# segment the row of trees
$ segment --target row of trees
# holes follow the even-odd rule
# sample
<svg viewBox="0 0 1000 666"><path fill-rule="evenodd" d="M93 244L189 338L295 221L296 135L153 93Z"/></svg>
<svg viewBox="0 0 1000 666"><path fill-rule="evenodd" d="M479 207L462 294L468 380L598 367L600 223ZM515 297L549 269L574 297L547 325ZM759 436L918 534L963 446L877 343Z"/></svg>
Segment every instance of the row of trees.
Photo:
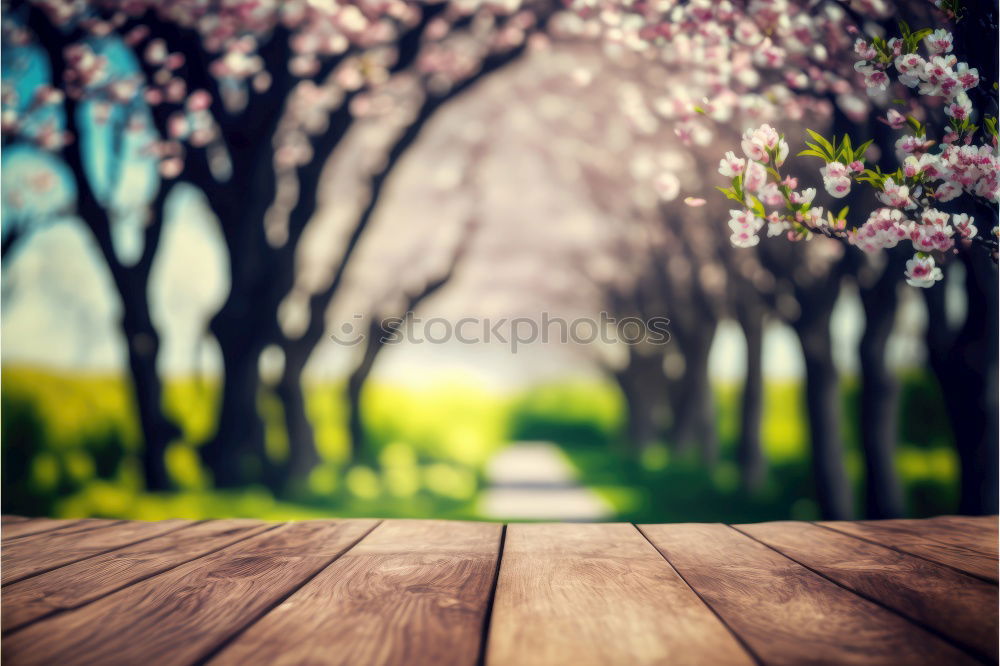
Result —
<svg viewBox="0 0 1000 666"><path fill-rule="evenodd" d="M560 94L607 101L592 126L597 132L568 139L579 144L563 151L582 169L594 202L612 219L627 221L617 248L618 279L606 282L607 306L622 316L669 316L675 346L629 349L626 361L609 367L629 406L629 439L639 445L663 439L682 449L697 442L709 464L717 457L716 417L707 375L707 359L713 331L723 316L738 321L746 337L748 350L738 454L744 483L750 489L760 483L764 468L760 434L763 384L761 355L764 324L769 318L790 324L800 341L806 370L806 396L815 483L823 516L845 519L855 514L845 462L839 380L833 357L831 317L843 285L854 282L865 313L865 326L858 351L861 364L860 425L866 475L866 516L891 517L904 513L902 490L895 469L899 386L886 363L886 349L897 315L904 257L898 250L873 258L832 241L819 240L800 249L765 242L750 250L734 250L715 221L727 218L724 202L689 198L681 205L682 194L705 192L704 175L715 172L721 145L738 145L740 134L716 125L700 143L697 110L688 108L688 114L665 112L648 94L664 81L664 63L640 50L614 50L610 59L607 48L594 62L588 62L585 90L573 92L571 71L555 72L545 86L563 85ZM995 512L997 501L996 363L997 301L995 261L978 247L962 245L955 254L965 273L965 314L961 321L944 316L944 288L924 290L930 323L925 337L930 367L938 381L954 433L961 470L960 512ZM850 113L852 100L830 93L825 115L815 111L808 122L820 132L872 137L880 156L877 164L888 173L896 168L896 135L868 114ZM634 165L648 149L670 163L625 172L620 165ZM870 209L875 197L856 192L843 202L853 208ZM783 121L786 131L802 129L793 116ZM807 89L804 104L824 100ZM911 21L928 20L919 8ZM632 136L628 142L620 141L617 129ZM669 357L679 352L684 362L680 366ZM899 14L882 21L888 30ZM820 185L805 177L798 186ZM628 38L616 33L614 47ZM989 11L979 17L991 26ZM658 202L648 195L658 190Z"/></svg>
<svg viewBox="0 0 1000 666"><path fill-rule="evenodd" d="M852 515L840 424L838 377L832 358L830 317L843 282L856 282L867 317L862 343L862 432L867 472L867 514L875 518L901 514L902 500L892 461L896 437L896 387L884 354L896 311L901 259L894 255L881 264L831 243L812 243L804 253L770 244L737 253L716 229L726 212L703 196L722 147L739 141L731 127L777 117L796 124L806 113L839 134L852 128L876 137L886 169L893 160L893 139L840 85L850 74L849 13L783 4L739 22L730 3L689 2L676 28L633 22L621 3L589 3L558 15L549 3L393 2L267 5L247 2L212 9L197 2L74 3L46 0L5 6L5 50L45 69L44 78L4 89L3 142L34 146L57 156L75 194L76 212L94 235L122 303L122 328L143 436L145 481L150 491L170 488L163 452L181 433L163 409L163 382L157 371L159 338L147 301L150 276L172 191L181 180L200 189L219 224L229 257L230 292L207 326L220 348L224 373L215 435L199 449L217 487L263 481L277 490L296 487L319 462L303 396L302 371L327 330L327 317L394 168L442 106L521 55L530 44L554 40L572 56L550 71L538 64L538 86L592 112L589 126L556 117L549 136L552 159L578 174L610 228L606 245L581 254L578 273L593 281L607 307L621 315L670 317L674 345L628 347L626 358L607 365L628 404L628 437L640 447L663 437L683 448L699 445L709 463L719 454L707 364L713 333L722 317L734 318L746 334L748 352L739 451L743 482L752 489L764 476L761 436L763 330L768 318L788 322L801 340L817 493L825 517ZM996 431L989 416L995 403L996 272L973 254L960 254L967 280L966 319L955 329L946 324L942 288L927 290L926 303L937 325L927 329L928 350L952 420L961 459L963 512L992 511L996 503ZM318 210L326 166L347 163L346 136L368 119L383 129L374 164L356 168L362 195L323 283L304 285L298 276L309 227ZM282 402L291 454L281 464L267 459L258 404L261 354L280 349L281 374L273 388ZM112 230L126 214L114 194L128 170L148 169L151 191L140 256L124 256ZM465 254L475 223L470 221L446 269L419 285L397 285L395 296L371 311L370 334L382 317L413 309L442 286ZM347 385L353 456L363 458L360 391L382 347L371 334ZM731 37L752 48L723 66L728 50L715 48ZM866 7L870 19L890 23L885 8ZM802 46L821 34L826 40L823 54ZM294 327L280 314L292 306L302 310ZM609 260L617 270L597 270L594 263Z"/></svg>
<svg viewBox="0 0 1000 666"><path fill-rule="evenodd" d="M69 171L78 215L95 236L123 306L122 329L144 442L143 463L146 488L159 491L171 487L163 453L181 431L163 409L163 386L157 368L160 338L149 312L148 289L170 195L178 181L199 187L221 230L229 257L230 294L207 326L222 350L223 380L215 435L199 449L217 487L232 487L262 480L278 490L301 483L318 460L302 389L302 371L326 329L326 314L372 216L388 176L432 116L446 103L520 55L554 8L546 4L379 2L328 5L232 3L221 9L194 2L105 2L89 4L50 0L5 6L5 43L22 62L23 82L5 86L3 137L5 145L29 144L56 154ZM375 165L364 173L366 193L325 284L306 294L296 293L296 267L302 241L318 207L323 172L354 125L375 116L388 131ZM281 350L283 371L275 390L283 402L291 449L286 461L275 465L265 454L263 425L257 411L260 354L273 345ZM113 228L127 212L117 208L114 193L128 169L155 169L153 196L146 207L142 251L138 259L125 258L115 245ZM278 311L294 296L306 302L305 325L292 332L283 330ZM354 403L373 360L368 352L349 383ZM436 288L434 279L410 298L412 306ZM95 153L112 166L107 173L95 172ZM41 66L47 75L41 85L27 73ZM357 409L353 408L351 433L360 437Z"/></svg>

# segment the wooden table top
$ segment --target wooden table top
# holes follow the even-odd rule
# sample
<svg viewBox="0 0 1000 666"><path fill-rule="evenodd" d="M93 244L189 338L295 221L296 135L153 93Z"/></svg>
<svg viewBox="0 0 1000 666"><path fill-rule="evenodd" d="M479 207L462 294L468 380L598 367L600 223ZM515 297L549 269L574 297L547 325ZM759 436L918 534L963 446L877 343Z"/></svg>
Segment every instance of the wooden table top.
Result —
<svg viewBox="0 0 1000 666"><path fill-rule="evenodd" d="M7 664L368 664L529 666L535 664L803 664L807 663L956 664L998 661L997 518L941 517L935 519L822 523L778 522L747 525L515 524L409 520L331 520L277 523L237 519L198 522L28 519L8 515L2 523L2 657Z"/></svg>

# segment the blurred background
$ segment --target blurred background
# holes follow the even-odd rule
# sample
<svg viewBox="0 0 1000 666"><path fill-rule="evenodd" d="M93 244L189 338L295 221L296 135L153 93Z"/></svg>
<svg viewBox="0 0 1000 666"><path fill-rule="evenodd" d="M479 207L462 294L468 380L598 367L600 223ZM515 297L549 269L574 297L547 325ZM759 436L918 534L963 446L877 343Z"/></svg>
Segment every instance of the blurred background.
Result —
<svg viewBox="0 0 1000 666"><path fill-rule="evenodd" d="M692 142L670 105L697 98L697 77L632 58L587 38L586 22L542 6L459 9L434 3L386 37L342 27L346 49L332 54L294 44L304 28L254 28L259 34L249 57L219 57L203 31L150 9L69 16L40 10L45 3L5 5L3 42L2 501L4 514L146 518L381 516L496 520L756 521L995 512L995 272L970 289L975 260L956 257L930 295L904 285L899 256L872 259L830 241L797 245L767 238L757 249L730 248L717 159L737 147L741 129L781 111L772 97L747 90L746 114ZM441 340L434 330L416 321L402 321L400 344L379 344L377 326L409 312L443 330L463 319L593 320L613 341L519 340L514 350L509 325L490 341ZM601 324L601 312L621 320L669 319L666 344L625 344L622 325ZM848 121L828 102L809 115L810 128ZM979 389L941 358L969 353ZM74 70L78 90L38 101L64 87L59 69ZM795 154L802 113L784 125ZM879 131L871 119L854 119L861 135ZM67 46L86 44L86 54L67 57Z"/></svg>

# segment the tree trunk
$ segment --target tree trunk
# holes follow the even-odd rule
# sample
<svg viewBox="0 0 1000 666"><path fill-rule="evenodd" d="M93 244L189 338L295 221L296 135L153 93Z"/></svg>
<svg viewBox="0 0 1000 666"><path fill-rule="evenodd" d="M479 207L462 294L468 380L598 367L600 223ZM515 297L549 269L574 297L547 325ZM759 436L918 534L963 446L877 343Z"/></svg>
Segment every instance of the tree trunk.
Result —
<svg viewBox="0 0 1000 666"><path fill-rule="evenodd" d="M126 314L123 324L123 332L126 339L133 392L144 442L142 461L145 488L149 491L162 491L170 489L171 483L165 462L165 451L170 442L180 437L182 432L162 411L162 385L156 367L159 344L158 336L151 322L145 298L140 302L129 302L123 298L124 309Z"/></svg>
<svg viewBox="0 0 1000 666"><path fill-rule="evenodd" d="M897 262L890 262L881 278L870 288L861 287L860 292L866 318L865 328L860 343L860 359L862 382L860 401L860 426L866 473L865 489L866 517L870 519L896 518L904 514L904 506L902 490L895 467L895 450L897 438L898 398L898 382L886 366L885 353L894 323L897 306L898 276L901 270Z"/></svg>
<svg viewBox="0 0 1000 666"><path fill-rule="evenodd" d="M350 459L353 463L370 462L372 457L366 445L366 436L361 408L361 396L364 385L373 369L376 358L385 346L385 334L397 330L397 325L383 331L382 319L373 315L368 328L361 359L348 378L345 394L346 405L348 410L348 432L350 448ZM413 298L407 303L406 312L411 311L427 296L441 286L442 282L436 286Z"/></svg>
<svg viewBox="0 0 1000 666"><path fill-rule="evenodd" d="M704 318L699 327L683 332L675 324L674 331L680 333L677 337L684 357L684 371L676 397L673 412L675 416L672 432L672 438L677 451L687 451L697 444L706 463L713 463L718 458L718 441L715 417L714 399L708 374L708 359L717 323L714 319Z"/></svg>
<svg viewBox="0 0 1000 666"><path fill-rule="evenodd" d="M852 503L851 490L844 463L844 449L840 429L841 414L838 376L833 360L830 327L832 304L810 302L806 299L799 299L803 314L795 326L804 355L806 375L806 399L812 448L812 463L814 479L821 516L827 520L843 520L852 518Z"/></svg>
<svg viewBox="0 0 1000 666"><path fill-rule="evenodd" d="M348 410L348 434L350 442L350 459L352 463L357 464L366 460L366 435L361 410L361 394L368 372L358 368L348 379L345 396Z"/></svg>
<svg viewBox="0 0 1000 666"><path fill-rule="evenodd" d="M959 334L952 339L946 329L943 285L926 290L929 318L927 341L932 368L939 381L955 439L960 465L960 491L959 514L984 515L998 513L998 436L996 416L997 402L997 296L996 271L986 253L962 252L966 270L967 318Z"/></svg>
<svg viewBox="0 0 1000 666"><path fill-rule="evenodd" d="M641 451L657 441L663 434L664 420L666 404L666 379L663 369L663 357L662 353L643 354L630 347L628 364L613 375L621 390L626 404L627 415L626 434L629 444L636 452Z"/></svg>
<svg viewBox="0 0 1000 666"><path fill-rule="evenodd" d="M284 465L280 467L278 478L274 479L275 485L286 490L294 491L307 482L309 475L320 461L315 443L313 430L309 422L303 385L303 370L309 354L290 353L286 347L285 365L276 392L282 403L289 448L289 456Z"/></svg>
<svg viewBox="0 0 1000 666"><path fill-rule="evenodd" d="M763 328L764 311L747 304L738 308L739 318L747 341L747 353L746 376L742 397L741 426L738 444L738 457L743 487L747 490L754 490L760 487L765 475L765 461L762 448L761 434L763 399L763 381L762 358Z"/></svg>
<svg viewBox="0 0 1000 666"><path fill-rule="evenodd" d="M216 433L200 450L203 462L212 473L215 487L231 488L259 481L266 465L266 450L264 440L264 426L257 409L259 382L259 357L266 344L255 333L244 334L243 328L250 323L240 325L239 321L224 321L217 318L212 322L212 329L218 340L222 354L224 371Z"/></svg>

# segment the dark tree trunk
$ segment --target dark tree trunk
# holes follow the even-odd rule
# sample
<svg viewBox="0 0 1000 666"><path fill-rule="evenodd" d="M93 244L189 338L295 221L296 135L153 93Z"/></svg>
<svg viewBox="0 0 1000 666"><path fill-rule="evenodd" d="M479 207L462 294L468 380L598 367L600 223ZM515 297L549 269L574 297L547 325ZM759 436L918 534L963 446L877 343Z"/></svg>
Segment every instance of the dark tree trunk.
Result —
<svg viewBox="0 0 1000 666"><path fill-rule="evenodd" d="M717 323L714 318L703 318L697 320L700 325L684 331L674 321L674 331L684 357L684 371L676 391L672 411L675 416L671 434L674 445L678 451L686 451L697 445L705 461L710 464L718 458L718 442L714 401L708 370L708 359Z"/></svg>
<svg viewBox="0 0 1000 666"><path fill-rule="evenodd" d="M761 439L763 396L762 346L764 313L763 309L749 304L744 304L738 307L738 315L747 341L747 353L746 376L741 402L741 429L738 444L738 457L743 487L748 490L756 490L762 482L766 471Z"/></svg>
<svg viewBox="0 0 1000 666"><path fill-rule="evenodd" d="M804 356L806 376L806 403L811 437L813 474L821 516L828 520L844 520L853 517L851 490L844 463L844 448L840 429L841 415L838 374L833 361L830 322L835 296L812 298L799 298L802 315L795 325Z"/></svg>
<svg viewBox="0 0 1000 666"><path fill-rule="evenodd" d="M359 366L349 377L347 384L345 397L348 411L348 434L350 442L350 461L355 464L361 463L367 459L366 435L361 408L361 394L370 369L366 369Z"/></svg>
<svg viewBox="0 0 1000 666"><path fill-rule="evenodd" d="M628 363L613 375L620 388L626 404L627 418L625 434L631 447L636 451L640 451L653 444L663 435L667 403L666 388L666 379L663 369L663 357L662 353L643 354L630 347Z"/></svg>
<svg viewBox="0 0 1000 666"><path fill-rule="evenodd" d="M860 362L862 383L860 401L860 427L866 474L865 489L866 517L870 519L896 518L904 514L904 505L901 485L895 467L895 450L897 438L898 398L898 382L886 366L885 353L894 323L898 300L897 291L902 268L900 261L890 261L877 281L870 287L861 286L860 293L866 317L865 329L860 342Z"/></svg>
<svg viewBox="0 0 1000 666"><path fill-rule="evenodd" d="M181 436L180 429L162 412L162 384L156 368L159 348L159 338L150 316L147 291L150 272L160 238L166 201L173 184L162 180L149 207L151 215L145 228L143 249L135 266L125 266L115 253L111 230L112 221L111 214L93 190L85 165L82 136L87 130L76 125L79 115L79 104L70 94L63 98L63 112L78 139L63 146L61 154L72 175L76 187L77 211L85 225L91 230L109 270L123 306L122 331L127 345L133 392L144 442L142 457L144 479L147 491L168 490L171 485L164 458L165 450L171 441ZM28 24L44 49L57 82L66 69L65 50L80 35L54 28L45 12L35 7L28 15ZM109 160L122 159L121 153L110 154ZM122 128L113 140L120 141ZM154 121L161 117L154 111Z"/></svg>
<svg viewBox="0 0 1000 666"><path fill-rule="evenodd" d="M302 484L307 482L310 473L320 461L315 443L313 430L308 419L303 383L303 370L308 358L308 354L298 353L289 353L286 348L285 366L280 380L275 390L282 403L289 448L288 458L284 465L278 466L279 474L273 483L282 489L294 491Z"/></svg>
<svg viewBox="0 0 1000 666"><path fill-rule="evenodd" d="M212 328L219 342L224 370L216 432L212 439L201 448L202 460L211 472L216 487L231 488L259 481L267 463L263 423L257 409L258 391L260 387L258 366L260 355L266 345L258 335L243 329L251 324L215 318Z"/></svg>
<svg viewBox="0 0 1000 666"><path fill-rule="evenodd" d="M149 316L148 304L143 296L138 296L133 300L125 298L123 293L123 303L125 314L122 329L128 349L128 354L134 397L144 440L142 462L145 486L148 491L161 491L170 489L171 483L165 462L165 451L170 442L180 437L182 433L178 427L164 415L162 408L162 384L156 368L159 345L159 338Z"/></svg>
<svg viewBox="0 0 1000 666"><path fill-rule="evenodd" d="M955 440L960 463L960 490L959 513L972 515L995 514L998 508L998 436L996 416L997 406L997 295L996 270L990 259L976 248L962 253L966 271L967 317L961 330L953 337L947 332L943 284L925 291L929 314L927 340L932 368L939 381Z"/></svg>

